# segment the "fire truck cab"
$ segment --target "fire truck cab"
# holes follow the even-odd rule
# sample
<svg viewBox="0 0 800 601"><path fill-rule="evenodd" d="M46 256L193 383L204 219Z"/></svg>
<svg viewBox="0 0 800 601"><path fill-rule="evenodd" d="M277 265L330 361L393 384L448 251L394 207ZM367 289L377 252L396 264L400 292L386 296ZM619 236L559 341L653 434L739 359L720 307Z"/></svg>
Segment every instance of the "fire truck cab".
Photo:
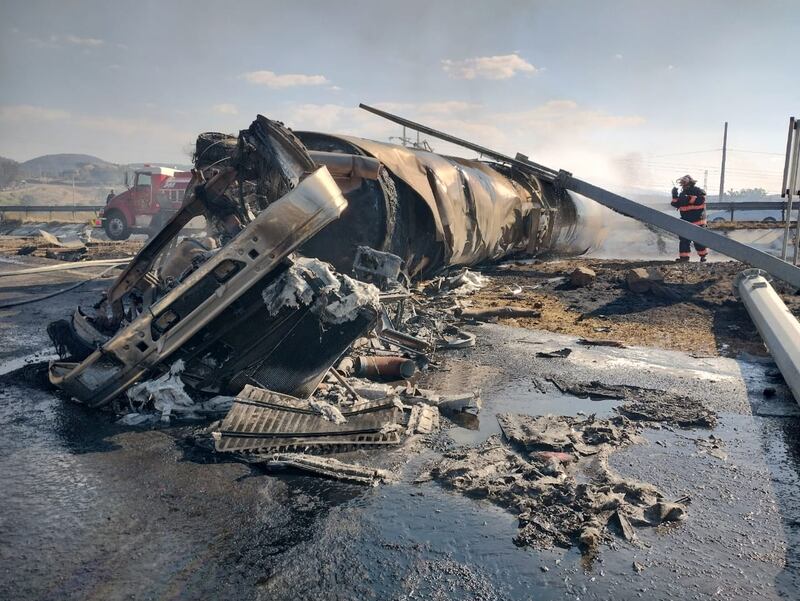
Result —
<svg viewBox="0 0 800 601"><path fill-rule="evenodd" d="M103 228L111 240L125 240L133 233L147 233L151 235L157 232L180 207L191 176L191 172L181 172L171 168L146 166L134 171L132 186L128 186L126 190L110 199L95 222L95 226Z"/></svg>

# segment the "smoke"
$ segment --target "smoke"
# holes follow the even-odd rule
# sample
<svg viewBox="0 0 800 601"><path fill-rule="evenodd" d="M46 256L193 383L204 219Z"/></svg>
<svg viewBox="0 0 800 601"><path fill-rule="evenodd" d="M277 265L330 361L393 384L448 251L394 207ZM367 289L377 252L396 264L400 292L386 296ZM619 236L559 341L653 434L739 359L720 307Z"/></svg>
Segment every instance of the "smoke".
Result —
<svg viewBox="0 0 800 601"><path fill-rule="evenodd" d="M575 207L575 219L573 223L560 229L558 238L553 248L556 254L570 255L583 254L591 258L661 260L676 255L678 243L677 237L665 232L614 212L591 200L578 194L570 193L570 197Z"/></svg>
<svg viewBox="0 0 800 601"><path fill-rule="evenodd" d="M605 212L605 225L607 233L604 240L586 255L593 258L618 259L663 260L677 255L678 239L673 235L603 208Z"/></svg>
<svg viewBox="0 0 800 601"><path fill-rule="evenodd" d="M558 237L553 246L553 250L556 254L573 255L594 251L602 246L609 233L608 222L611 212L597 203L577 194L570 192L569 197L575 208L575 218L572 224L563 224L558 231ZM565 213L564 217L568 218Z"/></svg>

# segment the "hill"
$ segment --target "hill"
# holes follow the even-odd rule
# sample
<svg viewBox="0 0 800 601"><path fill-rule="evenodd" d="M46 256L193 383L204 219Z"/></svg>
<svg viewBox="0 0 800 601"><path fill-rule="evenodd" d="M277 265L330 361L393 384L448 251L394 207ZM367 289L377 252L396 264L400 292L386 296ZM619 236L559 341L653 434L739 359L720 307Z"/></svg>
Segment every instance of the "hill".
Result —
<svg viewBox="0 0 800 601"><path fill-rule="evenodd" d="M92 184L117 184L123 181L124 175L124 167L106 161L95 156L83 154L50 154L34 158L19 164L19 178L55 180L67 181L73 179Z"/></svg>
<svg viewBox="0 0 800 601"><path fill-rule="evenodd" d="M23 174L30 177L58 177L79 170L88 166L93 166L106 169L118 167L116 165L91 155L63 153L65 154L50 154L37 157L24 162L20 163L20 169Z"/></svg>

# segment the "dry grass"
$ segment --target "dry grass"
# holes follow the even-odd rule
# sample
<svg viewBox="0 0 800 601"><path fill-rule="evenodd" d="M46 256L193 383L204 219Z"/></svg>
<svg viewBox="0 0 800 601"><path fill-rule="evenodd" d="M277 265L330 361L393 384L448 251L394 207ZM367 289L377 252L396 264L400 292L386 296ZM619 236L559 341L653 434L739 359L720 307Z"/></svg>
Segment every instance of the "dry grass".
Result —
<svg viewBox="0 0 800 601"><path fill-rule="evenodd" d="M104 204L110 187L75 187L73 192L73 186L57 184L33 184L15 188L0 190L0 205L7 204L61 205L80 204L89 205ZM122 189L115 189L117 193Z"/></svg>

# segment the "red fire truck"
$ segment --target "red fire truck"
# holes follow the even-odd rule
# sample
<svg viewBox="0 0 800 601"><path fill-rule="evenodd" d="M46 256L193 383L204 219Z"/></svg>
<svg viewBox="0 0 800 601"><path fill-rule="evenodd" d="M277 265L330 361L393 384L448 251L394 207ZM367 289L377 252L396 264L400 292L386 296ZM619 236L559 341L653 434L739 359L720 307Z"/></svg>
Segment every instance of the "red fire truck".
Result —
<svg viewBox="0 0 800 601"><path fill-rule="evenodd" d="M127 186L127 173L126 178L127 190L110 199L95 222L95 227L102 227L111 240L125 240L133 233L147 233L151 235L159 231L170 217L180 208L184 194L192 174L165 167L146 166L134 171L133 186Z"/></svg>

